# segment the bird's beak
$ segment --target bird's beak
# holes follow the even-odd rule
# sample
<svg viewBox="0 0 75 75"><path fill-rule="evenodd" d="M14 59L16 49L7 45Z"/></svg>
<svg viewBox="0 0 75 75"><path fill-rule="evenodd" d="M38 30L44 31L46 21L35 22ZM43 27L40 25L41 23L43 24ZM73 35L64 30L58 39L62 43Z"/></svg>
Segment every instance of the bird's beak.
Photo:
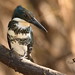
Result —
<svg viewBox="0 0 75 75"><path fill-rule="evenodd" d="M33 19L32 24L33 24L39 28L46 32L48 32L46 28L34 18Z"/></svg>

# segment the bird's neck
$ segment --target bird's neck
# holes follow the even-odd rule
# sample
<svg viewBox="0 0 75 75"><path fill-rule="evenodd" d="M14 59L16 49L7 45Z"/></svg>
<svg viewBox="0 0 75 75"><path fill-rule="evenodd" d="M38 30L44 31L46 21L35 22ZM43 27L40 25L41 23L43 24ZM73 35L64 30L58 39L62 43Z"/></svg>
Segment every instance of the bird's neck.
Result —
<svg viewBox="0 0 75 75"><path fill-rule="evenodd" d="M31 24L26 21L22 19L18 18L13 18L13 20L18 22L20 24L18 25L25 26L31 26L29 25Z"/></svg>

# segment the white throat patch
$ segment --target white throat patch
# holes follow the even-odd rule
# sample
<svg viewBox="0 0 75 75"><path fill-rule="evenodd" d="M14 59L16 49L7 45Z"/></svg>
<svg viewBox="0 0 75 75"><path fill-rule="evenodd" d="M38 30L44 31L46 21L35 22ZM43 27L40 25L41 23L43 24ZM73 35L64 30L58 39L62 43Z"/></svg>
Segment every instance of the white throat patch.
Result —
<svg viewBox="0 0 75 75"><path fill-rule="evenodd" d="M14 18L12 19L19 22L19 26L22 27L22 26L25 27L29 27L30 25L30 23L22 19L18 18Z"/></svg>

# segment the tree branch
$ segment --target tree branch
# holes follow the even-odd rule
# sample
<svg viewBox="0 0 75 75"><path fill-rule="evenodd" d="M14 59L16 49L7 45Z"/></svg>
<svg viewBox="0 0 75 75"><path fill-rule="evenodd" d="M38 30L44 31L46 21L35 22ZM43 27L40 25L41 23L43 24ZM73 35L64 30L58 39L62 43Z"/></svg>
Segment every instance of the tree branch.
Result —
<svg viewBox="0 0 75 75"><path fill-rule="evenodd" d="M10 50L9 50L2 45L0 45L0 61L8 66L12 68L16 71L21 73L25 75L25 74L28 75L66 75L64 74L63 74L54 70L41 66L29 61L30 60L25 59L21 60L18 58L12 53L13 57L11 56L10 55Z"/></svg>

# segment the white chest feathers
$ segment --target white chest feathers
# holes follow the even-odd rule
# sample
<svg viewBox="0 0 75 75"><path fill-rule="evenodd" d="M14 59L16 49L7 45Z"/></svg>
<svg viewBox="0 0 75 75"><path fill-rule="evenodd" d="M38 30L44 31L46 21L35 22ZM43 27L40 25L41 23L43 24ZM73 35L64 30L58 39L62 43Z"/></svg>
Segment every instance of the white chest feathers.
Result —
<svg viewBox="0 0 75 75"><path fill-rule="evenodd" d="M27 45L23 44L23 43L27 43L31 41L28 41L28 39L31 39L31 34L30 33L27 33L27 34L21 34L21 33L20 34L15 34L14 31L10 30L8 31L8 34L10 37L9 36L10 44L11 44L11 48L13 48L14 52L20 55L23 56L23 55L26 56L27 55L27 50L28 50ZM26 39L26 40L25 40ZM24 41L23 40L24 40ZM22 44L21 44L22 43Z"/></svg>
<svg viewBox="0 0 75 75"><path fill-rule="evenodd" d="M14 51L17 55L26 56L27 54L27 46L23 45L20 45L17 41L12 43L11 42L11 46Z"/></svg>

